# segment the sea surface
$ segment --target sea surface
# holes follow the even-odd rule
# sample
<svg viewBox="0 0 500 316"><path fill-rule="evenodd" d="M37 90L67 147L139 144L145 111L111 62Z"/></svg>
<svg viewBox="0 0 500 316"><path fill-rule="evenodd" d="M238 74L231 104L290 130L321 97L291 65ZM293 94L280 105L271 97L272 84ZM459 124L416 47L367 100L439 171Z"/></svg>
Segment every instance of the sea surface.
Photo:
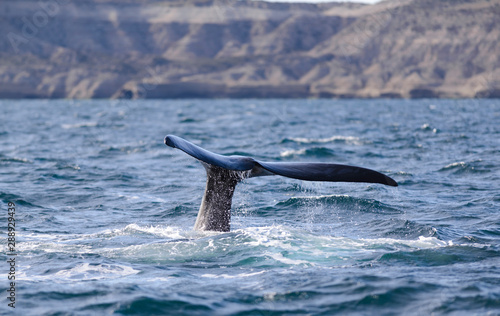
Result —
<svg viewBox="0 0 500 316"><path fill-rule="evenodd" d="M0 233L1 237L0 270L0 315L17 315L500 315L500 100L263 100L159 100L115 101L33 100L0 100ZM195 232L193 228L207 178L201 164L181 151L165 146L163 139L168 134L175 134L218 154L250 156L263 161L309 161L348 164L375 169L394 178L400 187L360 183L307 182L277 176L247 179L237 187L233 201L231 233ZM8 249L8 202L15 203L15 249ZM15 309L8 306L10 265L7 261L15 257Z"/></svg>

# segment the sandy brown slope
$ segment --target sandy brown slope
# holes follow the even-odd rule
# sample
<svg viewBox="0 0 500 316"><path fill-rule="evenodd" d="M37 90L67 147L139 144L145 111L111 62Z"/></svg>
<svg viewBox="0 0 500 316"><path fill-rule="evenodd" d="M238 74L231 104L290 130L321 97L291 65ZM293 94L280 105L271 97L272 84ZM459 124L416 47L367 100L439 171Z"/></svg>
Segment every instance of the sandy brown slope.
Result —
<svg viewBox="0 0 500 316"><path fill-rule="evenodd" d="M347 4L295 4L226 0L149 1L141 0L84 0L73 2L66 0L43 0L43 9L37 1L2 0L0 4L0 97L15 98L28 97L75 98L142 97L149 98L180 97L500 97L500 0L387 0L375 5Z"/></svg>

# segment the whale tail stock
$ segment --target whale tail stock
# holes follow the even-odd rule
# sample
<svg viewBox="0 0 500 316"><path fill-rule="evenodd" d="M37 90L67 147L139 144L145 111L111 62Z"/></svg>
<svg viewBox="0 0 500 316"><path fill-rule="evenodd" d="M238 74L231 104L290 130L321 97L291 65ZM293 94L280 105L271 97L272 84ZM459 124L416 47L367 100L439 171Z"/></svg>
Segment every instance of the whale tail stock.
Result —
<svg viewBox="0 0 500 316"><path fill-rule="evenodd" d="M325 163L287 162L263 162L249 157L239 156L225 156L213 153L174 135L167 135L164 140L166 145L181 150L200 161L207 171L207 181L204 195L195 225L195 230L221 231L225 232L230 230L230 213L232 198L237 183L246 178L261 176L278 175L301 180L312 181L347 182L354 182L377 183L392 186L398 186L397 182L385 175L374 170L353 166Z"/></svg>

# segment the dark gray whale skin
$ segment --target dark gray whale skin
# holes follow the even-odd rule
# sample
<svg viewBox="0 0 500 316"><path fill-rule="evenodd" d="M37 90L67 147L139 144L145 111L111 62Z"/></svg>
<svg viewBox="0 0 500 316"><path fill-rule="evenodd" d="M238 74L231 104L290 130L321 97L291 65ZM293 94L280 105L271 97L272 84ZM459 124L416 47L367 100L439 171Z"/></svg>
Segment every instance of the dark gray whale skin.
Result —
<svg viewBox="0 0 500 316"><path fill-rule="evenodd" d="M213 153L177 136L167 135L164 140L167 146L179 149L199 160L205 168L207 173L207 181L204 195L195 225L195 230L230 232L230 213L233 195L236 185L241 181L247 178L262 176L279 175L291 178L309 181L353 182L377 183L392 186L398 186L397 182L391 178L374 170L353 166L325 163L289 162L263 162L249 157L239 156L225 156Z"/></svg>

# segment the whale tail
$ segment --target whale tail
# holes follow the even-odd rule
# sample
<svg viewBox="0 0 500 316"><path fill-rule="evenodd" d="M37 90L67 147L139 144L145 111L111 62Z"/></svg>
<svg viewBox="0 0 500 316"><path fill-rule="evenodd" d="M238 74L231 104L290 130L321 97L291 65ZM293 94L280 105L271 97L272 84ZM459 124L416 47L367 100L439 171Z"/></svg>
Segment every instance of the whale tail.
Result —
<svg viewBox="0 0 500 316"><path fill-rule="evenodd" d="M353 166L325 163L285 162L264 162L249 157L239 156L225 156L213 153L191 143L179 137L172 135L167 135L164 140L166 145L181 150L200 161L207 171L207 184L196 222L195 230L221 231L225 232L230 230L230 212L233 194L237 183L244 179L253 177L262 176L278 175L301 180L312 181L347 182L354 182L377 183L392 186L398 186L397 182L385 175L374 170Z"/></svg>

